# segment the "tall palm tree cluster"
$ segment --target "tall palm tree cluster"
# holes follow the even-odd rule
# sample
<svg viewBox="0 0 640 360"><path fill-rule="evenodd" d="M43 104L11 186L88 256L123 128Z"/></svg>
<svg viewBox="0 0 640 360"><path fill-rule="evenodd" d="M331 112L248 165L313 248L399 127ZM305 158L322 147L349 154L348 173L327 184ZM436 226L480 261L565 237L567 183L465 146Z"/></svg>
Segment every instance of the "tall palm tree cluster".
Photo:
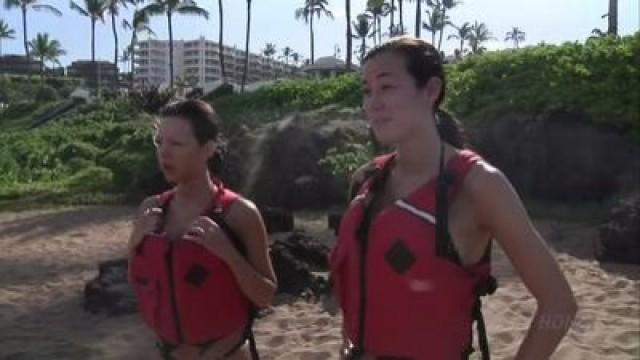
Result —
<svg viewBox="0 0 640 360"><path fill-rule="evenodd" d="M421 37L421 30L428 32L432 43L440 52L447 27L452 29L447 38L459 41L454 53L458 59L468 53L477 54L486 50L484 45L487 41L495 39L485 24L477 21L456 25L451 20L450 15L462 0L367 0L366 9L352 20L351 0L344 0L346 20L346 69L352 68L352 54L361 62L369 46L367 42L371 40L374 46L381 44L384 36L391 37L407 33L403 11L405 2L415 3L415 37ZM173 86L174 73L173 54L173 18L179 15L188 15L209 18L209 12L197 4L195 0L70 0L70 8L88 19L91 27L91 60L95 62L95 27L97 22L104 23L106 15L110 17L114 43L114 63L123 62L130 64L131 74L135 72L135 47L140 33L155 34L149 26L149 18L156 16L166 17L169 39L169 60L170 86ZM55 57L65 53L59 43L45 34L38 34L32 41L28 41L27 24L27 14L30 10L47 12L56 16L63 15L59 9L40 0L3 0L5 9L20 9L22 16L23 39L25 55L30 57L36 43L41 51L45 46L54 50L42 58L42 52L33 55L45 60L55 63ZM329 9L329 0L299 0L302 6L294 10L295 19L302 21L309 26L310 64L315 62L315 35L314 22L323 17L333 19L333 14ZM119 41L117 29L117 19L122 8L135 7L131 19L122 20L122 26L131 32L131 37L121 57L119 57ZM241 90L246 82L251 34L251 20L252 0L246 0L246 31L244 69ZM218 0L219 52L222 80L226 81L223 45L223 32L224 0ZM609 12L602 16L608 18L609 23L608 34L617 35L617 0L609 0ZM517 26L505 35L505 42L512 42L516 49L525 41L525 32ZM16 33L0 18L0 54L3 39L14 39ZM279 57L288 63L291 59L295 65L301 61L300 54L286 46ZM268 43L263 52L265 56L272 58L277 52L275 45ZM358 41L357 50L353 51L353 40ZM389 19L388 26L383 26L383 19Z"/></svg>
<svg viewBox="0 0 640 360"><path fill-rule="evenodd" d="M431 42L440 52L443 44L445 30L449 27L453 31L446 40L457 39L460 45L455 51L456 58L460 58L468 52L475 53L481 53L485 49L482 44L492 39L492 35L485 24L475 21L472 25L469 21L459 25L452 23L449 15L455 7L462 3L458 0L406 0L415 3L415 20L414 37L421 37L421 30L427 31L430 35ZM404 20L404 0L368 0L365 12L357 15L355 20L351 21L350 10L350 1L346 0L348 26L347 35L347 53L352 53L351 38L356 40L360 43L355 51L358 60L362 61L366 52L369 48L367 41L371 39L374 47L382 43L383 36L392 37L408 33ZM511 40L518 43L524 41L524 32L518 29L517 40ZM388 27L383 27L382 22L385 17L389 19ZM352 66L349 57L346 66Z"/></svg>

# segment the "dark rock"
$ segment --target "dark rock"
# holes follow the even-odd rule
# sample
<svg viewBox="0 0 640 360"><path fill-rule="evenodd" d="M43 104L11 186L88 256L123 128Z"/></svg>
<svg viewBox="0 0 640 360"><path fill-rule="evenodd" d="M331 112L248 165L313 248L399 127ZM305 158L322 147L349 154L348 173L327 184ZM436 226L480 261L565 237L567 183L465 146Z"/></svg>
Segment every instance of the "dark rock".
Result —
<svg viewBox="0 0 640 360"><path fill-rule="evenodd" d="M222 177L232 189L240 192L260 205L280 207L293 210L298 209L323 209L329 206L343 203L348 186L347 179L338 178L332 175L329 169L319 163L329 148L358 140L360 142L367 138L368 134L363 116L360 111L326 108L318 111L301 114L294 114L280 121L262 126L254 130L240 133L229 140L225 162L233 165L226 167Z"/></svg>
<svg viewBox="0 0 640 360"><path fill-rule="evenodd" d="M343 213L334 212L330 212L327 217L328 217L328 228L334 231L334 234L337 235L338 233Z"/></svg>
<svg viewBox="0 0 640 360"><path fill-rule="evenodd" d="M640 147L635 144L618 129L600 127L595 125L588 115L573 112L559 111L536 114L518 113L512 111L501 113L494 112L486 115L468 116L465 123L473 146L491 163L504 172L520 193L541 200L574 202L589 201L601 201L619 192L632 191L640 181Z"/></svg>
<svg viewBox="0 0 640 360"><path fill-rule="evenodd" d="M129 285L127 279L127 259L118 259L116 260L106 261L99 264L99 272L98 276L90 281L85 285L84 294L85 299L84 306L85 310L94 313L99 313L103 312L110 316L129 314L133 313L137 311L137 303L132 289Z"/></svg>
<svg viewBox="0 0 640 360"><path fill-rule="evenodd" d="M293 295L300 295L306 292L319 293L327 292L329 290L328 283L324 278L312 274L313 271L326 271L328 264L328 255L329 249L312 238L307 236L302 233L292 233L287 239L275 241L271 247L271 257L275 272L278 279L278 293L285 293Z"/></svg>
<svg viewBox="0 0 640 360"><path fill-rule="evenodd" d="M610 220L600 228L600 239L602 252L598 259L602 261L624 263L636 264L640 265L640 192L622 199L612 210Z"/></svg>
<svg viewBox="0 0 640 360"><path fill-rule="evenodd" d="M261 207L260 210L262 216L269 234L279 232L289 232L293 231L294 225L294 217L291 212L281 208L269 207Z"/></svg>

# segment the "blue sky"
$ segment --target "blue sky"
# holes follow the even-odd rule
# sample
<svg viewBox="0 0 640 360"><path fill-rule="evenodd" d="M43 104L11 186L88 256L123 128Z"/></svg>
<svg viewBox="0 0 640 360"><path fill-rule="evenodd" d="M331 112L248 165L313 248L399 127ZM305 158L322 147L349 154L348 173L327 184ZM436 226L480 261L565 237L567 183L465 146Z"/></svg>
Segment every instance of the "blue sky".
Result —
<svg viewBox="0 0 640 360"><path fill-rule="evenodd" d="M565 41L584 41L596 27L606 30L607 21L600 16L608 11L608 0L465 0L449 14L454 24L477 20L486 23L489 29L497 39L487 44L488 49L497 49L510 46L502 40L513 25L526 32L526 44L549 43L561 43ZM288 45L305 57L310 55L308 26L294 18L295 9L303 4L305 0L252 0L252 36L250 48L252 52L259 52L267 42L274 42L279 50ZM44 12L28 11L28 31L30 40L39 32L47 32L60 42L68 54L60 59L65 66L75 59L90 59L90 20L70 10L68 0L40 0L44 3L54 5L63 12L63 17L59 18ZM329 0L330 8L335 16L335 20L323 19L316 22L315 53L316 57L334 54L335 46L341 47L344 58L345 34L344 0ZM174 39L192 39L201 36L218 41L217 0L200 0L198 4L208 10L212 16L209 21L193 17L178 16L174 20ZM242 0L225 0L225 42L244 49L246 15L246 2ZM640 0L619 0L619 34L632 34L640 29ZM0 6L0 15L16 32L16 39L2 41L2 54L23 53L21 15L19 10L7 10ZM104 24L98 23L96 30L96 58L112 61L113 56L113 39L109 17ZM152 19L151 26L159 39L168 39L166 16ZM412 34L415 20L415 3L404 0L404 21ZM352 0L352 17L364 10L367 0ZM119 27L121 48L130 40L130 34ZM457 46L455 40L445 41L444 49L448 54ZM124 10L119 18L130 18L131 11ZM429 40L431 35L422 31L422 37ZM388 27L388 19L382 25Z"/></svg>

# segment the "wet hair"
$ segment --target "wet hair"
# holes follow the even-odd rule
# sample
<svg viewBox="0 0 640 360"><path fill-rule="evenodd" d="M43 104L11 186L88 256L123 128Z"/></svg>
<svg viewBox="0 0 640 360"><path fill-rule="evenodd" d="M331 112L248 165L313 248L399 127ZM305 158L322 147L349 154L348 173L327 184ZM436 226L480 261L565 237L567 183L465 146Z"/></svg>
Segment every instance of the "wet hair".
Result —
<svg viewBox="0 0 640 360"><path fill-rule="evenodd" d="M409 74L413 77L418 88L424 88L430 78L435 77L439 78L442 83L441 91L434 104L434 108L437 128L441 139L453 146L457 148L465 148L467 144L463 128L459 121L440 107L445 95L446 81L443 64L443 59L441 53L432 45L420 39L408 36L400 36L392 39L368 52L364 59L363 64L381 54L388 53L396 54L402 57L406 60L406 67Z"/></svg>
<svg viewBox="0 0 640 360"><path fill-rule="evenodd" d="M162 108L159 113L159 118L175 117L187 120L191 127L193 134L197 141L202 146L211 141L217 142L220 133L219 118L211 105L201 100L193 99L188 99L171 103ZM222 158L223 148L219 145L214 155L209 159L208 164L209 171L213 174L218 175L222 167Z"/></svg>

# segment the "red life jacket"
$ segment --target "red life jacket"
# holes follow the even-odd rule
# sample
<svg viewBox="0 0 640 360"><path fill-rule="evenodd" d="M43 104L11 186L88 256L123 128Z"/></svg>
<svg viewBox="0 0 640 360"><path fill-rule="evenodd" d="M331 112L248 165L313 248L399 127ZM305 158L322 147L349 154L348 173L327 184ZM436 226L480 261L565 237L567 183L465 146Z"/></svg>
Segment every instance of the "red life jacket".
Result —
<svg viewBox="0 0 640 360"><path fill-rule="evenodd" d="M208 250L192 241L180 240L170 241L164 232L145 235L130 261L132 285L137 297L139 310L146 324L166 343L176 345L182 344L199 345L210 343L246 328L250 323L251 304L240 288L227 264ZM211 209L204 214L213 219L227 234L238 248L241 243L228 227L221 216L239 196L226 189L218 182L218 190L213 199ZM159 207L163 208L163 216L167 213L168 206L176 190L172 190L159 195Z"/></svg>
<svg viewBox="0 0 640 360"><path fill-rule="evenodd" d="M481 318L479 296L483 292L493 292L495 288L483 291L482 286L490 283L490 249L478 264L468 267L461 265L446 229L446 203L454 199L468 171L480 158L471 151L463 150L447 164L445 175L452 179L441 200L436 201L440 177L420 187L406 198L397 201L381 210L374 218L370 217L366 198L375 192L376 182L387 173L394 155L390 154L375 159L374 162L379 171L367 180L345 214L340 225L338 241L330 256L330 263L333 288L343 312L344 328L347 336L356 346L356 351L384 358L456 360L467 357L472 351L472 321ZM444 244L443 250L438 250L443 242L437 240L436 218L444 218ZM444 201L444 213L436 214L436 204ZM455 256L446 255L447 251L453 252Z"/></svg>

